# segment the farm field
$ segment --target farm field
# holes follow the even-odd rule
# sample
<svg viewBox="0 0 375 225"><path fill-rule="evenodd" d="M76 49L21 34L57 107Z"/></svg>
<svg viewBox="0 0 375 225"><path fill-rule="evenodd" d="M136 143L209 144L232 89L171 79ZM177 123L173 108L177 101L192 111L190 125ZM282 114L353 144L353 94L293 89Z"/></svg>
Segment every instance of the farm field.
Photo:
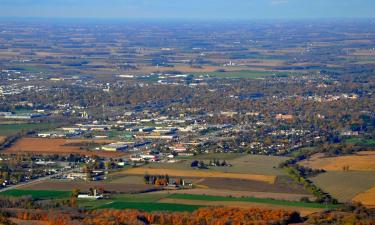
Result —
<svg viewBox="0 0 375 225"><path fill-rule="evenodd" d="M285 176L278 176L273 184L267 182L248 180L239 179L221 178L214 178L208 177L201 180L197 185L202 185L210 189L225 189L229 191L229 192L234 191L250 191L255 192L278 193L291 193L295 194L308 195L308 192L304 190L303 186L296 184L289 177Z"/></svg>
<svg viewBox="0 0 375 225"><path fill-rule="evenodd" d="M191 162L194 160L203 160L207 165L210 161L215 159L220 161L225 160L233 166L230 167L209 167L209 171L215 171L229 173L247 173L256 174L271 175L275 176L284 174L282 170L277 167L282 162L287 160L290 158L284 157L272 156L254 155L232 154L228 154L228 156L224 156L227 154L208 154L206 155L200 155L188 158L189 159L183 158L179 162L175 163L165 164L158 163L150 164L144 167L151 168L160 168L187 169L187 170L191 169Z"/></svg>
<svg viewBox="0 0 375 225"><path fill-rule="evenodd" d="M352 200L356 202L360 202L366 206L375 207L375 185L374 187L366 191L355 196Z"/></svg>
<svg viewBox="0 0 375 225"><path fill-rule="evenodd" d="M154 203L146 202L148 203L136 202L115 202L107 204L99 208L125 209L136 209L150 212L155 211L164 211L181 212L188 211L186 212L191 212L197 209L202 207L203 206L196 205L192 205L173 203Z"/></svg>
<svg viewBox="0 0 375 225"><path fill-rule="evenodd" d="M142 167L138 168L133 168L122 171L116 173L120 174L133 175L143 175L147 173L150 174L167 174L172 177L199 177L204 178L208 177L225 178L238 179L251 180L267 182L272 184L275 182L276 176L268 175L253 174L237 173L228 173L216 171L196 170L192 169L188 170L183 170L163 168L153 168Z"/></svg>
<svg viewBox="0 0 375 225"><path fill-rule="evenodd" d="M375 151L364 151L354 155L334 157L324 157L318 154L312 157L308 160L302 161L300 164L303 166L318 169L323 169L329 171L343 171L343 167L349 166L349 170L356 171L375 171Z"/></svg>
<svg viewBox="0 0 375 225"><path fill-rule="evenodd" d="M37 129L43 130L46 129L52 129L56 127L58 125L54 123L41 123L25 124L19 123L21 124L0 124L0 136L9 136L14 135L22 131L27 131Z"/></svg>
<svg viewBox="0 0 375 225"><path fill-rule="evenodd" d="M52 180L48 180L50 181L45 181L21 187L20 190L47 190L66 191L70 191L73 189L78 189L82 191L87 191L91 188L102 188L108 191L118 193L135 193L158 189L155 187L150 185L140 184L124 184L118 183L96 182L72 181Z"/></svg>
<svg viewBox="0 0 375 225"><path fill-rule="evenodd" d="M19 140L9 148L5 149L3 153L24 153L47 154L59 154L64 155L71 154L94 155L111 157L115 157L124 155L126 153L116 152L107 152L103 151L87 150L87 146L83 146L91 143L94 144L104 144L110 142L103 140L79 140L57 139L35 138L23 138ZM82 143L83 147L78 144Z"/></svg>
<svg viewBox="0 0 375 225"><path fill-rule="evenodd" d="M375 139L373 138L368 139L360 138L349 138L351 139L347 139L346 142L354 144L359 146L368 147L375 147Z"/></svg>
<svg viewBox="0 0 375 225"><path fill-rule="evenodd" d="M311 179L317 186L323 189L323 191L330 193L333 197L337 198L341 202L347 202L352 200L356 195L364 192L375 186L375 173L371 171L351 171L345 172L333 171L329 171L319 175Z"/></svg>
<svg viewBox="0 0 375 225"><path fill-rule="evenodd" d="M201 195L195 194L176 194L174 193L170 194L166 191L164 192L137 194L113 195L108 199L98 201L90 200L79 200L79 206L82 207L92 209L105 208L124 209L128 208L139 209L147 211L190 211L200 207L213 206L224 206L235 207L250 208L257 207L270 209L279 209L284 208L287 210L294 210L299 211L303 214L309 214L323 210L326 206L313 203L305 203L279 200L275 200L263 198L239 198L216 196ZM332 208L337 206L327 206Z"/></svg>
<svg viewBox="0 0 375 225"><path fill-rule="evenodd" d="M1 144L6 140L6 136L0 136L0 144Z"/></svg>
<svg viewBox="0 0 375 225"><path fill-rule="evenodd" d="M290 201L299 201L303 197L307 197L313 199L313 196L308 194L285 193L260 192L246 191L230 191L223 189L200 188L194 188L194 189L172 190L168 190L160 191L157 193L178 194L185 194L200 195L219 196L228 197L228 196L240 198L245 197L252 197L270 199L274 199Z"/></svg>
<svg viewBox="0 0 375 225"><path fill-rule="evenodd" d="M338 207L335 205L327 205L315 203L311 203L297 202L281 200L269 199L264 198L248 197L237 198L231 197L218 196L202 195L180 194L173 194L167 197L168 198L172 199L191 200L215 201L246 202L260 203L267 204L279 205L288 206L304 207L311 208L333 208Z"/></svg>
<svg viewBox="0 0 375 225"><path fill-rule="evenodd" d="M15 190L10 190L3 192L0 193L1 196L10 196L15 197L26 196L30 196L34 199L54 199L67 198L70 196L71 192L67 191L63 191L45 190L25 190L13 189Z"/></svg>

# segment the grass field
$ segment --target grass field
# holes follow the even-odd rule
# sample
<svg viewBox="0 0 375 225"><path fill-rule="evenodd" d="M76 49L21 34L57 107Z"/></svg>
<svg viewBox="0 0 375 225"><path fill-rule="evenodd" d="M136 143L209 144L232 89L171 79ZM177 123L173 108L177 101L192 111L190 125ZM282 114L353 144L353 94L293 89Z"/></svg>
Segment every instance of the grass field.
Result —
<svg viewBox="0 0 375 225"><path fill-rule="evenodd" d="M203 206L193 205L176 204L170 203L154 203L146 202L148 203L140 202L114 202L108 204L101 207L99 208L103 208L124 209L136 209L150 212L153 211L188 211L190 212L202 207Z"/></svg>
<svg viewBox="0 0 375 225"><path fill-rule="evenodd" d="M167 197L175 200L176 199L199 200L208 201L225 201L246 202L252 202L257 203L270 204L288 206L302 207L313 208L334 208L338 206L336 205L325 205L316 203L312 203L296 202L280 200L270 199L261 198L249 197L238 198L219 196L200 195L182 194L173 194Z"/></svg>
<svg viewBox="0 0 375 225"><path fill-rule="evenodd" d="M351 139L347 139L346 142L354 144L359 146L368 147L374 147L375 149L375 138L368 139L360 138L349 138Z"/></svg>
<svg viewBox="0 0 375 225"><path fill-rule="evenodd" d="M37 199L55 199L66 198L70 197L71 192L67 191L63 191L43 190L23 190L13 189L15 190L10 190L3 192L0 193L1 196L10 196L15 197L28 196L32 196L32 198Z"/></svg>
<svg viewBox="0 0 375 225"><path fill-rule="evenodd" d="M253 174L237 173L228 173L216 171L204 170L199 170L189 169L183 170L163 168L151 168L142 167L138 168L133 168L118 172L118 174L137 175L143 175L147 173L150 174L156 174L160 175L167 174L172 177L201 177L203 178L208 177L212 177L229 178L236 179L253 180L266 182L273 183L275 182L276 176L268 175Z"/></svg>
<svg viewBox="0 0 375 225"><path fill-rule="evenodd" d="M356 171L375 171L375 151L363 151L353 155L334 157L325 157L318 154L313 156L308 160L303 160L300 164L307 167L319 169L323 169L329 171L343 171L343 166L349 166L349 170Z"/></svg>
<svg viewBox="0 0 375 225"><path fill-rule="evenodd" d="M54 123L36 123L34 124L0 124L0 136L9 136L14 135L22 131L28 131L36 129L43 129L41 130L48 129L52 129L56 127L58 125Z"/></svg>
<svg viewBox="0 0 375 225"><path fill-rule="evenodd" d="M354 171L344 172L334 171L330 171L319 175L311 179L317 186L323 189L323 191L330 193L333 197L337 198L340 202L347 202L352 200L357 194L362 193L366 191L375 186L375 172L371 171Z"/></svg>

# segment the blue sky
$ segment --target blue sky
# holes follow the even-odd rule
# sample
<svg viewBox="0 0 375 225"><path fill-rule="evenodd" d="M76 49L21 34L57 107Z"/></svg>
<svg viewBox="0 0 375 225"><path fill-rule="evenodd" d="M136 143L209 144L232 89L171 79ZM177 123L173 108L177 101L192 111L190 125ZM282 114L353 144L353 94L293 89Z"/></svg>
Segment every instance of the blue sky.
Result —
<svg viewBox="0 0 375 225"><path fill-rule="evenodd" d="M375 0L0 0L0 8L1 12L0 17L60 17L75 18L79 17L88 18L128 18L135 19L139 18L180 19L263 19L282 18L286 19L305 18L359 18L375 17Z"/></svg>

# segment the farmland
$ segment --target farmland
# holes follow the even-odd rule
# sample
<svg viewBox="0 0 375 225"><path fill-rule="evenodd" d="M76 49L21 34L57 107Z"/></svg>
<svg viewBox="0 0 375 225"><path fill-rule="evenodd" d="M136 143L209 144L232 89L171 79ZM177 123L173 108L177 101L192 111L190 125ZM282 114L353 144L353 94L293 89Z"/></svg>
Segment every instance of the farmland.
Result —
<svg viewBox="0 0 375 225"><path fill-rule="evenodd" d="M214 171L190 170L163 169L153 168L146 168L140 167L142 168L136 168L128 169L119 173L130 175L143 175L147 173L150 174L168 174L169 176L176 177L210 177L225 178L240 179L260 181L271 183L274 183L276 177L269 175L250 174L236 173L227 173Z"/></svg>
<svg viewBox="0 0 375 225"><path fill-rule="evenodd" d="M30 196L34 199L54 199L67 198L70 196L71 192L67 191L63 191L45 190L20 190L16 189L14 190L10 190L3 192L0 193L0 195L5 196L17 197L24 196Z"/></svg>
<svg viewBox="0 0 375 225"><path fill-rule="evenodd" d="M125 184L119 183L97 182L71 181L49 180L51 181L45 181L26 186L25 186L20 189L25 190L48 190L50 189L58 191L70 191L73 189L78 189L82 191L87 191L91 188L103 188L108 191L115 193L133 193L144 192L152 190L157 190L157 188L153 186L142 184Z"/></svg>
<svg viewBox="0 0 375 225"><path fill-rule="evenodd" d="M108 204L101 207L100 208L124 209L136 209L150 212L155 211L188 211L190 212L195 210L201 207L202 206L194 205L177 204L171 203L149 203L129 202L114 202Z"/></svg>
<svg viewBox="0 0 375 225"><path fill-rule="evenodd" d="M6 137L4 136L0 136L0 144L2 144L6 139Z"/></svg>
<svg viewBox="0 0 375 225"><path fill-rule="evenodd" d="M225 206L247 208L251 208L255 207L280 209L284 207L288 210L295 210L303 212L305 214L309 214L320 211L326 207L331 208L337 207L334 205L328 205L328 206L312 203L305 203L293 201L278 200L274 200L266 198L242 197L238 198L230 197L208 195L188 194L184 194L178 193L170 194L166 192L164 193L129 194L121 195L112 195L111 198L99 201L85 200L79 200L79 205L82 207L94 209L101 208L106 208L123 209L128 208L139 209L147 211L158 211L162 210L173 211L190 211L197 208L211 206Z"/></svg>
<svg viewBox="0 0 375 225"><path fill-rule="evenodd" d="M42 130L46 129L46 130L54 128L58 125L54 123L29 123L31 124L25 123L20 123L18 124L0 124L0 136L9 136L18 134L18 133L32 130L39 129L37 130Z"/></svg>
<svg viewBox="0 0 375 225"><path fill-rule="evenodd" d="M374 187L362 193L360 193L353 198L352 200L356 202L360 202L365 205L368 206L375 207L375 185Z"/></svg>
<svg viewBox="0 0 375 225"><path fill-rule="evenodd" d="M375 173L371 171L352 171L344 172L334 171L330 171L325 173L321 174L316 177L312 178L312 180L317 186L321 188L325 191L331 194L341 202L345 202L349 201L353 198L358 194L366 191L375 186Z"/></svg>
<svg viewBox="0 0 375 225"><path fill-rule="evenodd" d="M74 154L90 155L109 156L120 156L124 153L114 152L106 152L100 151L90 150L90 144L94 145L99 144L109 143L110 142L101 140L99 141L89 140L79 140L75 139L71 140L67 139L56 139L34 138L22 138L15 143L11 147L4 150L4 153L23 153L46 154L59 154L63 155Z"/></svg>
<svg viewBox="0 0 375 225"><path fill-rule="evenodd" d="M178 194L177 194L173 194L167 197L173 199L197 200L208 201L223 201L248 202L277 205L292 206L300 207L315 208L331 208L338 207L335 205L328 205L328 206L320 204L314 203L295 202L282 200L267 199L263 198L247 197L238 198L228 197L219 196L201 195Z"/></svg>
<svg viewBox="0 0 375 225"><path fill-rule="evenodd" d="M178 163L162 164L151 164L144 167L149 168L163 168L178 169L187 170L191 169L191 162L194 160L202 160L207 164L214 159L219 160L225 160L233 166L227 167L210 167L209 171L214 171L228 173L246 173L268 175L275 176L279 175L283 175L283 171L277 168L280 163L289 159L286 157L270 156L254 155L232 154L205 154L203 155L199 155L192 157L186 158L182 158Z"/></svg>
<svg viewBox="0 0 375 225"><path fill-rule="evenodd" d="M318 155L313 156L308 160L302 161L301 165L312 168L323 169L329 171L342 171L345 166L349 166L349 170L356 171L375 171L375 151L368 151L366 152L360 152L356 154L352 155L345 156L331 157L325 157Z"/></svg>

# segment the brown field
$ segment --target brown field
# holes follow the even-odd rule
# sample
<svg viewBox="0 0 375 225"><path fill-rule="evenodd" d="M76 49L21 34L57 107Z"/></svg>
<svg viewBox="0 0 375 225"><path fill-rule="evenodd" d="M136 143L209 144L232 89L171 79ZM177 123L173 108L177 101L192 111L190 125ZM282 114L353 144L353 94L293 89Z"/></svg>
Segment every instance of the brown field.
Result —
<svg viewBox="0 0 375 225"><path fill-rule="evenodd" d="M124 155L124 153L118 152L92 151L79 146L80 143L85 144L91 143L100 144L104 144L109 143L112 141L102 140L80 140L58 139L34 138L22 138L9 148L5 149L4 153L15 154L21 153L48 154L59 154L63 155L72 154L95 155L106 157L116 157Z"/></svg>
<svg viewBox="0 0 375 225"><path fill-rule="evenodd" d="M371 171L375 170L375 151L368 151L366 152L361 152L355 155L346 156L332 157L324 157L319 154L315 155L308 160L302 161L300 164L307 167L319 169L323 169L329 171L342 171L344 166L349 166L349 170L356 171Z"/></svg>
<svg viewBox="0 0 375 225"><path fill-rule="evenodd" d="M372 188L366 191L355 196L352 200L355 202L360 202L365 205L368 206L375 207L375 187Z"/></svg>
<svg viewBox="0 0 375 225"><path fill-rule="evenodd" d="M32 190L51 190L66 191L70 191L75 188L83 191L87 191L91 188L102 188L107 191L126 194L144 192L150 190L156 189L156 187L150 185L140 184L124 184L118 183L96 182L73 181L59 180L49 180L29 185L25 185L19 189Z"/></svg>
<svg viewBox="0 0 375 225"><path fill-rule="evenodd" d="M276 176L266 175L253 174L233 173L228 173L213 171L191 170L185 170L167 169L149 168L145 168L139 167L141 168L134 168L126 170L118 173L133 175L143 175L147 173L150 174L167 174L174 177L202 177L207 178L205 177L218 178L227 178L236 179L251 180L267 182L272 184L275 182Z"/></svg>
<svg viewBox="0 0 375 225"><path fill-rule="evenodd" d="M1 144L5 141L6 137L4 136L0 136L0 144Z"/></svg>
<svg viewBox="0 0 375 225"><path fill-rule="evenodd" d="M232 201L234 202L224 201L210 201L198 200L176 199L170 199L166 198L158 201L158 202L165 203L183 204L190 205L194 205L215 206L236 207L243 208L254 208L269 209L273 209L280 210L280 209L300 212L302 216L304 216L323 211L323 209L304 208L302 207L280 206L276 205L259 203L245 202L238 202Z"/></svg>
<svg viewBox="0 0 375 225"><path fill-rule="evenodd" d="M288 181L283 181L279 182L277 177L275 184L271 184L267 182L250 180L239 179L219 178L214 178L208 177L210 178L204 178L199 184L211 189L225 189L229 192L236 191L247 191L256 192L279 193L291 193L296 194L309 195L303 188L304 187L294 184L293 180ZM234 185L227 185L229 184L236 184Z"/></svg>

